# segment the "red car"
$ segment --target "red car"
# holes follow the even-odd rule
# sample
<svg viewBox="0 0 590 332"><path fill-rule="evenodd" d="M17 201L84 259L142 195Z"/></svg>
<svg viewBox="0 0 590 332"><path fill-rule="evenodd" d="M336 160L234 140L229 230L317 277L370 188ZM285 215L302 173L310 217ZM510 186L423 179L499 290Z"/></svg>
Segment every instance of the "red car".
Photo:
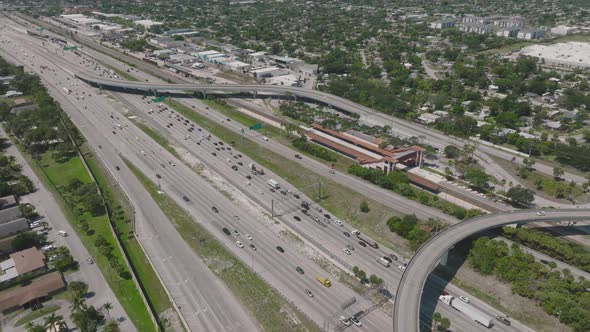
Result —
<svg viewBox="0 0 590 332"><path fill-rule="evenodd" d="M444 289L441 293L441 295L445 295L446 296L450 294L445 290Z"/></svg>

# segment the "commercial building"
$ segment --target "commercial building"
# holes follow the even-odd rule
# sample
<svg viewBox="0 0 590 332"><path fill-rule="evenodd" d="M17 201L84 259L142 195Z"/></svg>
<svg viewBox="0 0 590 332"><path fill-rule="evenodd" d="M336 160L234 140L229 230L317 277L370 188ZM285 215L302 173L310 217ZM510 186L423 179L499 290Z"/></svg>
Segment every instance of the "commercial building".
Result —
<svg viewBox="0 0 590 332"><path fill-rule="evenodd" d="M467 24L473 24L486 25L490 23L490 19L485 17L481 17L472 15L467 15L462 18L462 23Z"/></svg>
<svg viewBox="0 0 590 332"><path fill-rule="evenodd" d="M493 21L493 25L499 28L520 28L524 27L524 19L521 17L509 17L505 18L499 17L500 18L495 18Z"/></svg>
<svg viewBox="0 0 590 332"><path fill-rule="evenodd" d="M154 26L159 26L163 25L163 23L150 20L137 20L132 22L134 23L134 24L143 26L144 28L149 29Z"/></svg>
<svg viewBox="0 0 590 332"><path fill-rule="evenodd" d="M570 27L563 25L561 25L550 29L550 32L555 35L569 35L574 33L578 31L578 28L576 27Z"/></svg>
<svg viewBox="0 0 590 332"><path fill-rule="evenodd" d="M283 75L288 74L288 70L273 66L252 70L250 72L254 77L258 79L270 77Z"/></svg>
<svg viewBox="0 0 590 332"><path fill-rule="evenodd" d="M543 38L545 34L545 31L540 29L525 29L520 31L519 30L517 37L520 39L530 40Z"/></svg>
<svg viewBox="0 0 590 332"><path fill-rule="evenodd" d="M26 274L36 272L45 268L45 255L38 249L34 247L10 254L10 258L4 261L0 262L0 283L5 282Z"/></svg>
<svg viewBox="0 0 590 332"><path fill-rule="evenodd" d="M239 61L233 61L226 64L226 66L231 70L239 72L243 72L248 70L251 66L252 65Z"/></svg>
<svg viewBox="0 0 590 332"><path fill-rule="evenodd" d="M22 231L29 229L29 225L26 219L22 217L22 213L19 206L16 203L16 198L4 197L0 199L1 206L0 204L0 239L14 235Z"/></svg>
<svg viewBox="0 0 590 332"><path fill-rule="evenodd" d="M52 296L62 291L66 288L66 284L63 279L62 275L58 272L52 272L34 280L28 285L15 287L0 293L0 311L5 314L22 308L27 308L34 304L47 300Z"/></svg>
<svg viewBox="0 0 590 332"><path fill-rule="evenodd" d="M424 148L417 146L398 148L389 147L385 148L380 148L378 144L374 143L375 139L369 141L359 137L359 135L352 135L348 133L342 133L322 126L316 123L311 123L312 130L307 133L308 138L312 141L356 160L363 167L382 170L386 174L397 169L405 169L406 167L421 166L423 162L423 158Z"/></svg>
<svg viewBox="0 0 590 332"><path fill-rule="evenodd" d="M199 34L199 32L193 29L175 29L173 30L166 31L165 30L164 35L169 36L195 36Z"/></svg>
<svg viewBox="0 0 590 332"><path fill-rule="evenodd" d="M455 26L455 20L451 18L446 18L431 23L430 26L433 29L445 29L450 28Z"/></svg>
<svg viewBox="0 0 590 332"><path fill-rule="evenodd" d="M459 27L459 29L463 32L471 32L479 34L485 34L490 32L491 30L491 26L486 24L472 23L466 23Z"/></svg>
<svg viewBox="0 0 590 332"><path fill-rule="evenodd" d="M496 31L496 35L500 37L517 37L520 30L520 28L518 27L507 27L505 28L501 28Z"/></svg>
<svg viewBox="0 0 590 332"><path fill-rule="evenodd" d="M560 43L544 46L546 45L534 45L526 47L521 50L521 54L538 58L543 61L548 65L554 65L568 67L577 67L586 68L590 67L590 44L581 42L569 42L565 43Z"/></svg>

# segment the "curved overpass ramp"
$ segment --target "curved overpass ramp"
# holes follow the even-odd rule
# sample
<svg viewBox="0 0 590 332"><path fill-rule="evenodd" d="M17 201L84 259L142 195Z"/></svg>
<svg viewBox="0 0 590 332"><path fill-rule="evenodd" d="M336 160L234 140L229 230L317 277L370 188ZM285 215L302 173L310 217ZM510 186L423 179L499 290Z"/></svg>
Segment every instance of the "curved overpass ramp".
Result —
<svg viewBox="0 0 590 332"><path fill-rule="evenodd" d="M241 93L256 94L275 95L288 97L291 96L303 98L334 107L343 111L350 113L365 113L374 114L375 110L343 98L325 92L294 87L253 84L206 84L184 83L155 83L131 81L107 79L91 74L83 72L78 72L74 76L87 83L104 88L129 89L144 91L176 91L183 92L190 91L208 93L232 93L237 94Z"/></svg>
<svg viewBox="0 0 590 332"><path fill-rule="evenodd" d="M555 209L546 211L546 216L538 216L536 210L523 210L484 215L453 225L429 240L417 251L410 261L398 285L393 315L393 332L408 332L419 331L420 308L423 288L430 273L437 265L442 255L460 241L472 235L488 229L516 223L575 221L585 221L590 220L590 209Z"/></svg>

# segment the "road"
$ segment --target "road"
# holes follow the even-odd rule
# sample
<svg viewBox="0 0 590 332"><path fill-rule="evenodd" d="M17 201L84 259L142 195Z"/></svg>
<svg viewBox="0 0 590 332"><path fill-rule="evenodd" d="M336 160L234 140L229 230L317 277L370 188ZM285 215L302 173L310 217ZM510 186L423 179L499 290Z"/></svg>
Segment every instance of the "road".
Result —
<svg viewBox="0 0 590 332"><path fill-rule="evenodd" d="M441 256L458 242L472 235L488 229L516 223L545 222L556 222L569 220L576 221L590 221L590 209L557 209L555 210L547 210L545 216L539 216L535 210L524 210L486 215L470 219L450 227L445 230L425 243L411 259L398 285L396 302L394 308L394 332L419 331L420 323L420 309L423 290L426 281L430 273L436 266Z"/></svg>
<svg viewBox="0 0 590 332"><path fill-rule="evenodd" d="M152 113L154 117L158 116L160 120L152 120L157 124L165 131L163 128L167 122L171 118L167 118L167 113L158 112L156 113ZM327 248L326 252L335 252L343 256L341 249L344 245L341 240L335 239L335 241L332 248ZM216 158L212 158L215 160L220 160L222 161L213 166L217 170L225 170L226 174L224 174L224 177L227 177L227 171L231 173L235 171L229 171L229 165L222 160L224 159ZM379 257L374 254L370 254L366 259L362 259L359 261L363 262L366 260L370 262L365 264L371 265L368 263L376 264L374 268L373 266L373 271L380 271L379 268L382 269L384 268L382 267L375 262L375 257ZM147 107L153 107L153 105L151 106L144 101L143 106L141 103L139 96L132 96L136 100L130 99L132 100L131 105L142 105L140 108L146 112L150 109ZM176 137L176 141L184 141L184 137L186 136L187 132L179 129L174 132L177 132ZM108 132L113 124L113 121L111 121L108 126L102 127L102 133L108 133ZM466 321L463 319L465 321L463 327L467 330L471 329L473 324L472 322ZM211 145L211 143L208 143L207 150L204 151L205 153L209 153L214 151L214 145ZM261 187L267 188L264 180L257 182L260 182L254 185ZM317 228L311 227L308 232L313 234L317 232ZM242 172L238 181L238 182L243 183L244 181L243 174ZM195 150L194 154L198 155L204 155L202 151ZM176 126L170 128L179 128L178 126L179 124L177 119L176 122ZM324 239L325 235L321 235L323 236L319 236L320 240ZM309 223L305 226L314 225L314 223ZM456 324L455 323L455 318L453 322L455 326L461 326ZM371 271L371 266L366 270ZM125 127L125 131L127 131L127 127ZM352 244L356 244L353 240ZM306 234L306 231L301 233ZM353 256L356 256L356 250L355 253ZM276 196L280 194L275 193ZM326 227L320 226L323 228L328 228ZM384 252L388 254L391 252ZM204 111L201 108L200 111ZM393 284L395 284L395 278ZM451 310L451 316L453 313ZM202 104L200 107L203 108ZM334 233L333 231L329 233ZM137 150L135 153L137 154ZM268 201L266 204L268 205ZM388 282L391 280L387 280ZM456 319L459 320L459 318Z"/></svg>
<svg viewBox="0 0 590 332"><path fill-rule="evenodd" d="M210 183L196 174L187 166L159 146L127 119L119 115L109 118L118 111L110 105L109 100L84 84L67 79L67 72L63 69L78 66L81 59L73 60L76 56L69 53L60 53L58 58L44 59L45 52L41 50L33 51L35 42L31 42L29 51L35 53L35 58L23 61L28 65L38 70L38 66L33 65L43 63L52 69L60 69L50 74L45 70L44 76L57 83L55 88L66 86L77 93L64 95L97 129L96 131L105 135L118 152L130 160L146 174L151 175L158 173L162 176L162 190L166 192L219 239L244 262L253 263L255 271L313 319L321 325L324 319L336 311L339 304L355 296L352 290L335 281L329 290L314 280L314 275L322 275L326 273L313 261L298 254L300 249L288 242L283 243L277 234L284 229L267 218L261 218L259 211L248 211L251 207L246 198L240 198L241 205L231 200ZM236 238L227 236L221 232L221 225L251 234L256 244L257 249L254 253L250 248L239 249L235 244ZM390 320L381 311L377 310L363 318L363 324L369 328L379 330L390 326ZM362 298L349 310L366 309L373 305ZM306 271L304 277L294 273L295 266L300 266ZM317 295L312 300L302 291L307 288ZM279 253L274 247L280 243L285 250L284 254ZM222 213L214 213L210 208L215 205ZM181 197L185 195L190 197L190 202L184 202ZM113 130L117 123L122 129ZM239 220L233 218L237 215L241 216ZM19 57L25 57L22 51ZM170 166L172 160L176 166ZM160 165L169 165L165 169Z"/></svg>
<svg viewBox="0 0 590 332"><path fill-rule="evenodd" d="M86 259L91 257L87 250L67 220L60 206L49 191L39 179L18 149L12 143L5 151L6 155L15 156L16 162L22 166L21 173L29 178L35 185L36 191L21 198L21 202L27 202L35 206L36 210L43 219L48 223L51 228L48 238L54 241L54 245L59 246L67 246L71 254L79 264L79 270L66 276L68 282L76 280L82 281L88 284L89 288L89 293L94 295L87 297L87 304L93 305L97 308L108 302L112 304L113 308L110 312L112 317L118 321L122 330L127 331L136 331L135 327L128 317L120 303L110 288L105 278L96 265L87 263ZM57 230L65 230L69 236L65 237L57 236ZM7 137L4 129L0 126L0 137Z"/></svg>

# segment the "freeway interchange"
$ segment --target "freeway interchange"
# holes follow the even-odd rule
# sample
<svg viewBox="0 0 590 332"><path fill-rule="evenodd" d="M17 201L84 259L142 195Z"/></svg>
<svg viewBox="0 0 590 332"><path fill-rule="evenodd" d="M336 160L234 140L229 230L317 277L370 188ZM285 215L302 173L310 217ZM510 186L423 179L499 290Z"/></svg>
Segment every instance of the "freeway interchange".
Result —
<svg viewBox="0 0 590 332"><path fill-rule="evenodd" d="M315 275L327 275L317 261L328 262L337 270L350 271L353 265L382 277L392 291L396 284L403 285L405 280L420 280L429 273L443 251L430 252L427 256L435 261L431 265L418 263L419 258L413 258L404 273L393 266L388 269L376 262L378 257L396 254L387 248L362 247L354 236L349 236L353 229L348 225L338 226L331 214L312 208L305 216L300 209L302 201L314 201L268 170L265 175L252 175L248 165L254 162L239 152L239 141L234 145L223 142L167 106L152 103L150 96L113 92L115 100L77 80L69 73L76 73L77 78L105 87L129 88L149 91L194 90L272 93L286 93L278 87L179 85L122 81L98 76L110 76L102 66L86 55L79 56L58 50L49 52L39 40L11 31L4 37L19 42L27 52L14 49L5 51L22 58L25 65L38 73L62 101L72 104L66 110L81 130L102 159L111 161L106 165L114 175L121 171L130 174L122 161L122 155L161 186L163 190L237 256L318 324L338 329L346 328L336 319L340 314L364 311L361 321L369 330L389 330L392 321L370 301L336 280L329 290L315 280ZM207 326L212 330L256 330L255 323L228 292L211 278L206 285L219 288L227 298L232 310L223 310L224 303L216 302L216 292L206 293L189 275L195 271L187 270L167 280L180 287L171 296L184 304L178 308L190 329ZM418 317L420 305L420 295L415 302L405 300L415 294L400 285L397 296L394 327ZM174 260L188 264L194 257L184 245L168 243L165 253L152 258L164 266L155 266L159 270L175 268ZM181 153L181 159L163 148L141 130L127 117L131 113L166 136ZM486 330L450 308L437 303L429 303L445 316L451 317L456 330ZM306 90L305 97L345 110L358 105L324 93ZM214 118L219 116L196 100L190 99L183 103L200 113ZM527 330L522 324L515 322L511 327L496 325L493 330L504 331ZM117 176L123 187L137 187L129 177ZM344 311L339 310L340 305L355 296L358 302ZM276 178L282 188L271 193L267 181ZM159 242L160 230L152 228L152 236L145 242ZM268 217L271 207L277 210L279 225ZM194 306L202 302L218 303L217 307ZM449 290L458 295L469 295L450 285ZM412 331L411 324L401 326L397 331ZM398 304L408 307L408 312L397 312ZM484 304L479 304L487 313L496 311ZM426 292L437 292L437 288L427 284ZM262 137L250 137L260 144L266 144ZM40 63L54 70L41 72ZM60 92L63 87L71 89L71 95ZM348 246L354 247L349 255L342 250ZM296 267L302 268L304 275L296 274ZM223 228L230 230L232 235L224 235ZM304 289L310 290L314 297L306 295ZM199 165L200 174L196 174L193 168ZM236 241L247 245L243 248L237 246ZM429 242L442 238L443 233ZM422 293L423 281L417 293ZM145 219L153 217L146 212ZM248 245L254 243L256 251ZM277 246L285 251L279 253Z"/></svg>

